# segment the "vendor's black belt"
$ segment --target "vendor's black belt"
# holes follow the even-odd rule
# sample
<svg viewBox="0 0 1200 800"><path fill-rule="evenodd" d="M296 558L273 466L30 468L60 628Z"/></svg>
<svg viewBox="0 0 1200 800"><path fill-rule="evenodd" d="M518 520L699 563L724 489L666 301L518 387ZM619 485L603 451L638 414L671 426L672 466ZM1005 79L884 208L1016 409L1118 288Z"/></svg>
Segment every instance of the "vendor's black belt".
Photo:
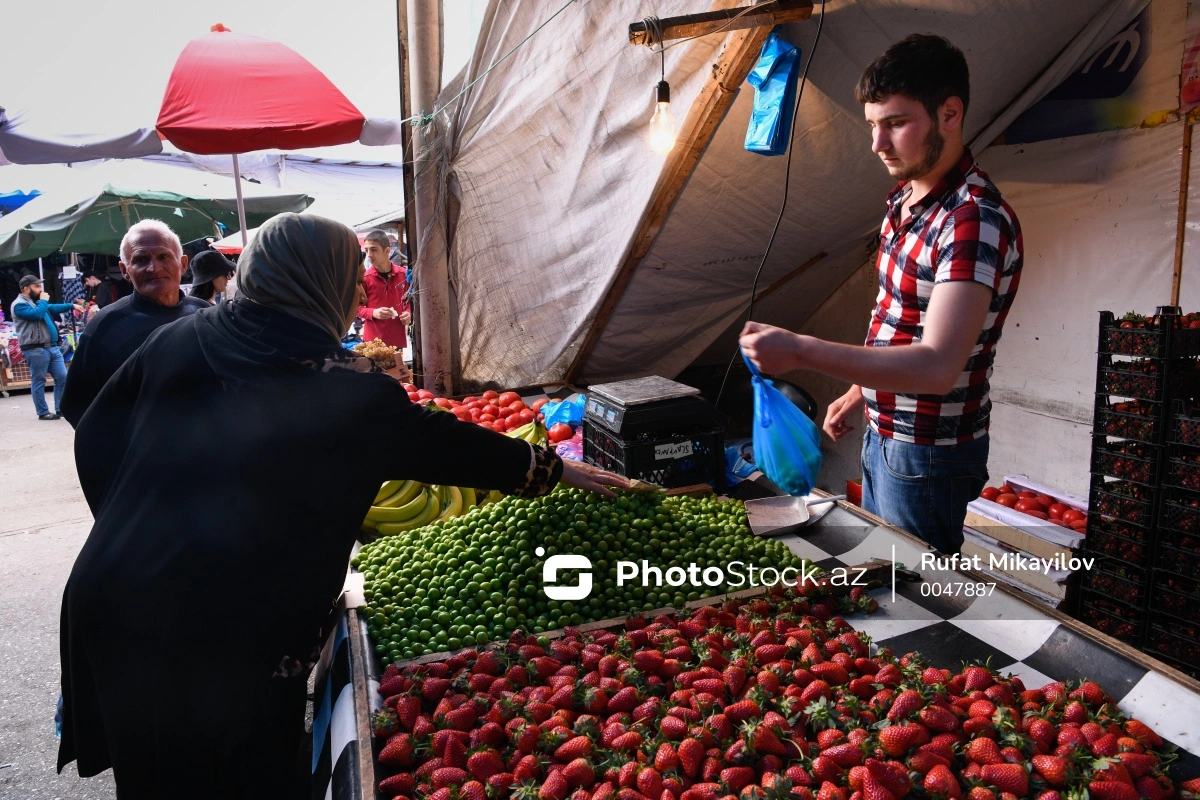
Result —
<svg viewBox="0 0 1200 800"><path fill-rule="evenodd" d="M27 351L35 349L44 349L50 346L49 345L43 344L33 344L29 345L21 345L20 348L23 351Z"/></svg>

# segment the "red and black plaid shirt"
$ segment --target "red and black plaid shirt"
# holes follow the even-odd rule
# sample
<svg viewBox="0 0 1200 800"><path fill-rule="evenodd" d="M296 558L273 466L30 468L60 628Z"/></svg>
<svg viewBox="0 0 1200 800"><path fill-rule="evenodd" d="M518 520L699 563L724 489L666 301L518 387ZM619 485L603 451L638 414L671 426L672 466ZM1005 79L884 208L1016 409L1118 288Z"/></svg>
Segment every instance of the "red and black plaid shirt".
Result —
<svg viewBox="0 0 1200 800"><path fill-rule="evenodd" d="M1022 264L1023 243L1017 216L967 150L961 160L926 197L911 206L909 218L901 224L900 216L909 184L899 184L888 197L888 212L881 231L877 266L880 288L865 345L878 347L910 344L922 338L925 313L935 284L964 280L980 282L993 290L994 296L982 329L954 389L944 396L925 394L893 394L862 387L870 428L885 436L922 445L950 445L971 441L987 433L990 414L989 381L1005 318L1017 292Z"/></svg>

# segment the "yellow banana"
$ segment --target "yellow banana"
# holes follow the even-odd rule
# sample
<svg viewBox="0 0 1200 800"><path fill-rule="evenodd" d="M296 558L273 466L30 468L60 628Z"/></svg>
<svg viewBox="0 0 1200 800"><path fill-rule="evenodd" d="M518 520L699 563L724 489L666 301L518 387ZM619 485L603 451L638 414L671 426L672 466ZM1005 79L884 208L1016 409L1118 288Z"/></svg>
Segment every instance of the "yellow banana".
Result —
<svg viewBox="0 0 1200 800"><path fill-rule="evenodd" d="M379 534L384 536L400 533L427 525L435 520L441 511L441 503L435 493L427 492L423 495L428 498L428 503L422 512L412 519L398 522L381 522L377 527Z"/></svg>
<svg viewBox="0 0 1200 800"><path fill-rule="evenodd" d="M459 488L462 496L462 504L464 511L468 511L476 507L477 503L477 499L475 491L473 488Z"/></svg>
<svg viewBox="0 0 1200 800"><path fill-rule="evenodd" d="M397 508L406 504L413 500L422 489L422 483L415 481L405 481L401 483L399 490L382 501L376 502L373 506L384 508Z"/></svg>
<svg viewBox="0 0 1200 800"><path fill-rule="evenodd" d="M378 505L383 500L398 492L402 488L403 482L401 481L389 480L382 484L373 501L373 505Z"/></svg>
<svg viewBox="0 0 1200 800"><path fill-rule="evenodd" d="M394 523L403 522L415 518L423 512L430 499L435 496L431 491L422 490L409 503L395 508L384 508L373 506L367 512L366 519L371 522L382 523Z"/></svg>
<svg viewBox="0 0 1200 800"><path fill-rule="evenodd" d="M449 486L451 487L445 487L450 496L449 501L437 519L439 521L445 520L454 517L458 516L463 512L464 498L461 491L458 487Z"/></svg>
<svg viewBox="0 0 1200 800"><path fill-rule="evenodd" d="M502 499L505 495L497 490L491 490L488 494L485 501L487 503L492 503L497 502Z"/></svg>

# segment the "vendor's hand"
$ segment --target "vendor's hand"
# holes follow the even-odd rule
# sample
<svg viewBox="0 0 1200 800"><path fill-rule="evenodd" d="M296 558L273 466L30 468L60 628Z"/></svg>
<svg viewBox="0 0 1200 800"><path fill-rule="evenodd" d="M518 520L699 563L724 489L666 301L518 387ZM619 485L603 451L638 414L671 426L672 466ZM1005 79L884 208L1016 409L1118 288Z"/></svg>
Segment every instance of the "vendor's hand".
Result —
<svg viewBox="0 0 1200 800"><path fill-rule="evenodd" d="M381 320L386 320L395 318L397 314L393 308L387 307L381 307L373 310L372 315L374 319Z"/></svg>
<svg viewBox="0 0 1200 800"><path fill-rule="evenodd" d="M411 313L407 311L399 313L399 318L402 323L406 325L410 323L411 319Z"/></svg>
<svg viewBox="0 0 1200 800"><path fill-rule="evenodd" d="M861 413L864 402L860 387L854 385L849 392L838 398L828 406L823 428L824 432L834 441L838 441L855 428L848 421L855 419L857 415Z"/></svg>
<svg viewBox="0 0 1200 800"><path fill-rule="evenodd" d="M615 493L609 488L628 489L631 484L627 478L588 464L570 459L563 459L563 471L561 479L561 483L571 487L596 492L608 497L616 497Z"/></svg>
<svg viewBox="0 0 1200 800"><path fill-rule="evenodd" d="M805 342L812 337L801 336L781 328L760 323L749 321L745 324L739 339L739 343L744 353L763 373L776 375L804 367L803 351Z"/></svg>

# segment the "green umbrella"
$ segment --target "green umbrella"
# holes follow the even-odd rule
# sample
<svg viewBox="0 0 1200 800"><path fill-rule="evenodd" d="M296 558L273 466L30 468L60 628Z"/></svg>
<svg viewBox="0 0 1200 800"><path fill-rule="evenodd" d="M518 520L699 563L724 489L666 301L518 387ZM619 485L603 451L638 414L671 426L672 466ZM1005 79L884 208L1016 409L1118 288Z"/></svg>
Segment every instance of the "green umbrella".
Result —
<svg viewBox="0 0 1200 800"><path fill-rule="evenodd" d="M213 223L223 223L227 232L238 228L236 192L228 177L148 162L113 161L94 168L73 170L69 179L55 188L42 189L43 194L13 213L0 218L0 260L31 260L57 251L116 254L125 231L140 219L154 218L164 221L184 241L224 234ZM247 224L256 227L278 213L304 211L314 200L310 197L250 184L243 187Z"/></svg>

